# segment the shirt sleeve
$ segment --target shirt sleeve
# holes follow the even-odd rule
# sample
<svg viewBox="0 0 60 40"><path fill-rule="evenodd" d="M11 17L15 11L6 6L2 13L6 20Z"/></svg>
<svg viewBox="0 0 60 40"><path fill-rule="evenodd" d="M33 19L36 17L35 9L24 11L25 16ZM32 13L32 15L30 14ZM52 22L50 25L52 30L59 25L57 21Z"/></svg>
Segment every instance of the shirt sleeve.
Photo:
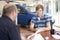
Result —
<svg viewBox="0 0 60 40"><path fill-rule="evenodd" d="M33 17L31 20L31 23L35 24L35 19Z"/></svg>
<svg viewBox="0 0 60 40"><path fill-rule="evenodd" d="M47 17L46 20L46 25L49 21L50 23L51 18L52 17Z"/></svg>

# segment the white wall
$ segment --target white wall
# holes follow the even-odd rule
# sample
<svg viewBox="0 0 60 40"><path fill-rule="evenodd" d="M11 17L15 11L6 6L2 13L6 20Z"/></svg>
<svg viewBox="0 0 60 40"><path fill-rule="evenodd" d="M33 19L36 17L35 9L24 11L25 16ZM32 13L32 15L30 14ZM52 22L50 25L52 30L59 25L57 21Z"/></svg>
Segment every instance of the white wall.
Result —
<svg viewBox="0 0 60 40"><path fill-rule="evenodd" d="M7 4L5 1L0 1L0 16L1 18L3 7L6 3Z"/></svg>

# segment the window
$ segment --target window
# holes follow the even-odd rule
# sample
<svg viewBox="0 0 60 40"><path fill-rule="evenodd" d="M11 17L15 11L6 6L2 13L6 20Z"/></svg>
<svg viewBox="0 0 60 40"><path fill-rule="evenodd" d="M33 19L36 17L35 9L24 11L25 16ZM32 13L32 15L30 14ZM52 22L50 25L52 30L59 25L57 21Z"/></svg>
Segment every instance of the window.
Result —
<svg viewBox="0 0 60 40"><path fill-rule="evenodd" d="M56 12L60 12L60 1L58 1L60 0L56 1Z"/></svg>
<svg viewBox="0 0 60 40"><path fill-rule="evenodd" d="M20 7L18 9L18 13L23 14L24 14L25 10L24 8Z"/></svg>

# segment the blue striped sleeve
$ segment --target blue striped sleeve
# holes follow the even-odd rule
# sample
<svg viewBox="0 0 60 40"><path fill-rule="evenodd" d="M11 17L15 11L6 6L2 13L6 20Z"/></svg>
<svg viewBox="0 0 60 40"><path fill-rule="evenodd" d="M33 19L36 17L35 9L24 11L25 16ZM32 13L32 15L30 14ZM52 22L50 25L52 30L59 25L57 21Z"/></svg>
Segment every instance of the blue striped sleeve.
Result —
<svg viewBox="0 0 60 40"><path fill-rule="evenodd" d="M49 17L46 18L46 23L50 22L51 18Z"/></svg>
<svg viewBox="0 0 60 40"><path fill-rule="evenodd" d="M32 16L31 23L35 24L35 18L33 17Z"/></svg>

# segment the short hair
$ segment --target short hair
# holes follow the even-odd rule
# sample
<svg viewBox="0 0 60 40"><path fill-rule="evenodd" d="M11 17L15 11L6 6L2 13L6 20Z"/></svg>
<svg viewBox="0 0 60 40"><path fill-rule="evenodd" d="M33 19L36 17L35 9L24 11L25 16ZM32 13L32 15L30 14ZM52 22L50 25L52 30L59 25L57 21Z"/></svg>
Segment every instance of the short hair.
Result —
<svg viewBox="0 0 60 40"><path fill-rule="evenodd" d="M44 10L44 9L43 5L39 4L36 6L36 11L40 9L38 8L41 8L43 12Z"/></svg>
<svg viewBox="0 0 60 40"><path fill-rule="evenodd" d="M6 4L3 8L3 14L1 15L9 14L14 11L16 11L16 6L11 4Z"/></svg>

